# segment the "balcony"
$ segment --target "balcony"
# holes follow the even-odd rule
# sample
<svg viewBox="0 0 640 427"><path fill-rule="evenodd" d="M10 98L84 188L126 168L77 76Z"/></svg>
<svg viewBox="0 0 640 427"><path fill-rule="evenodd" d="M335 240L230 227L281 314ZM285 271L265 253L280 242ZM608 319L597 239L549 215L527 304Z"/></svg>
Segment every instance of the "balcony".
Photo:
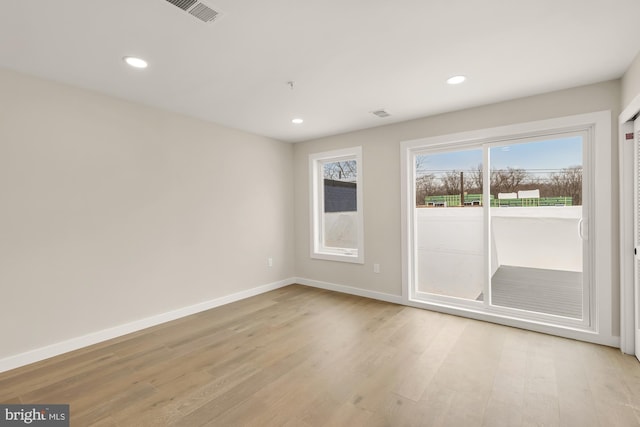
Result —
<svg viewBox="0 0 640 427"><path fill-rule="evenodd" d="M549 206L527 207L504 206L491 208L490 242L491 246L491 282L492 304L505 307L573 318L582 318L582 257L583 243L580 233L582 206ZM421 292L484 301L484 254L483 209L475 207L416 208L417 222L417 289Z"/></svg>

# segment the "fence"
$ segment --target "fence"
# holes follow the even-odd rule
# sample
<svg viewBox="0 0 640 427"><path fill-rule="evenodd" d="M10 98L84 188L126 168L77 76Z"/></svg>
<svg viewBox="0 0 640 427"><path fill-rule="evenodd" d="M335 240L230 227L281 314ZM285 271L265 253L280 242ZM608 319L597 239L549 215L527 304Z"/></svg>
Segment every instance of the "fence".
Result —
<svg viewBox="0 0 640 427"><path fill-rule="evenodd" d="M497 199L492 195L490 195L490 207L535 207L542 206L546 207L551 206L573 206L572 197L552 197L530 198ZM462 206L461 197L458 193L458 195L449 195L429 196L425 197L425 205L431 207L458 207ZM467 194L464 198L464 206L482 206L482 194Z"/></svg>

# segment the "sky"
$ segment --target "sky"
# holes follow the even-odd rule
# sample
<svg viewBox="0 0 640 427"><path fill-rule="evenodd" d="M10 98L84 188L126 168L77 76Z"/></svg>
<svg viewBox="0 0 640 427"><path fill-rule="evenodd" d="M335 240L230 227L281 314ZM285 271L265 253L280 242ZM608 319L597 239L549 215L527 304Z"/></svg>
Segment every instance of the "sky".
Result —
<svg viewBox="0 0 640 427"><path fill-rule="evenodd" d="M491 169L520 168L534 172L533 170L558 170L572 166L582 165L582 136L571 137L508 145L490 148L490 157ZM430 154L419 156L423 160L417 175L455 170L464 171L475 169L482 163L482 148L463 151Z"/></svg>

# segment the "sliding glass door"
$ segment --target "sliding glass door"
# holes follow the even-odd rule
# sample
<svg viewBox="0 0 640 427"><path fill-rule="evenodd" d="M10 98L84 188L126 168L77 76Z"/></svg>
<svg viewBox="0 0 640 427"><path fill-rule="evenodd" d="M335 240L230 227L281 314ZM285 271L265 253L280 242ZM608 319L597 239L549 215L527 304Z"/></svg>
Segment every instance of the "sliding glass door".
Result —
<svg viewBox="0 0 640 427"><path fill-rule="evenodd" d="M583 137L579 135L560 136L523 142L493 145L488 148L490 182L488 191L491 202L489 206L490 216L490 301L493 306L580 320L588 316L588 294L584 275L586 228L586 207L583 203L584 182L583 177Z"/></svg>
<svg viewBox="0 0 640 427"><path fill-rule="evenodd" d="M422 147L413 151L413 212L412 297L418 300L563 325L588 325L590 320L591 295L586 267L589 263L588 238L588 193L585 144L587 135L578 131L535 137L503 139L459 146Z"/></svg>

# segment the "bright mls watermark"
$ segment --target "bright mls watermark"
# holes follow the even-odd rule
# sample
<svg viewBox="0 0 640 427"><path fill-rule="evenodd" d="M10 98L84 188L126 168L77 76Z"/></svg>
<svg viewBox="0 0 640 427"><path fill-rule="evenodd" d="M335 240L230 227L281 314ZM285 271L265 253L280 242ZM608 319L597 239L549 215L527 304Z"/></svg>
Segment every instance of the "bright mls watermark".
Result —
<svg viewBox="0 0 640 427"><path fill-rule="evenodd" d="M42 427L69 427L69 405L65 404L45 405L31 405L9 404L8 405L0 404L0 426L23 426L28 425Z"/></svg>

